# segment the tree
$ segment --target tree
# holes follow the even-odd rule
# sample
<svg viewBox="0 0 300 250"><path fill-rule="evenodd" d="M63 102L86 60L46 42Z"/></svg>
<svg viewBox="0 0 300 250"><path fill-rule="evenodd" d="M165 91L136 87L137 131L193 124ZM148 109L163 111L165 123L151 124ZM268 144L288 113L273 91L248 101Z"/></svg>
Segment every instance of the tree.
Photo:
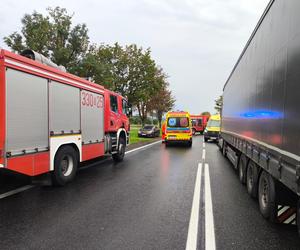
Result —
<svg viewBox="0 0 300 250"><path fill-rule="evenodd" d="M21 21L22 25L21 33L15 32L4 38L5 43L16 53L28 48L42 54L50 59L56 64L65 66L68 72L75 74L82 77L87 77L111 90L118 92L127 97L129 102L137 108L142 124L144 124L148 113L154 110L152 99L159 94L164 95L163 100L169 100L161 106L167 107L171 107L175 101L167 87L166 82L166 77L162 69L158 67L152 58L150 48L144 50L143 48L133 44L125 46L121 46L117 43L110 45L102 44L98 45L94 44L89 44L88 30L85 24L72 25L72 21L73 15L69 15L65 8L56 7L47 9L48 13L44 15L35 11L31 14L25 14ZM160 121L164 110L159 107L155 107Z"/></svg>
<svg viewBox="0 0 300 250"><path fill-rule="evenodd" d="M159 123L159 127L161 127L162 120L163 114L171 110L174 106L176 100L175 99L172 95L171 89L170 91L169 88L169 84L166 80L166 76L160 80L163 80L161 88L151 99L149 107L150 109L155 111Z"/></svg>
<svg viewBox="0 0 300 250"><path fill-rule="evenodd" d="M48 14L45 16L35 11L31 14L25 14L21 21L22 25L21 33L15 32L4 38L4 42L15 52L20 52L27 48L31 49L48 57L56 64L65 66L69 72L74 73L74 70L79 62L85 55L88 49L89 43L88 30L85 24L78 24L72 27L72 21L73 15L69 15L65 8L56 7L55 9L47 8Z"/></svg>
<svg viewBox="0 0 300 250"><path fill-rule="evenodd" d="M127 96L129 103L133 105L137 108L142 124L144 124L147 117L148 112L152 111L150 104L152 98L161 88L164 83L164 76L162 69L158 68L155 62L151 57L151 50L149 49L144 50L143 48L133 44L123 47L116 43L113 46L109 45L91 46L86 56L77 68L77 74L83 77L85 76L91 77L95 81L114 91L121 93L123 96Z"/></svg>
<svg viewBox="0 0 300 250"><path fill-rule="evenodd" d="M219 98L215 100L215 107L214 107L217 112L220 113L221 113L222 108L223 104L223 96L221 96L223 95L219 96Z"/></svg>
<svg viewBox="0 0 300 250"><path fill-rule="evenodd" d="M206 111L207 112L202 112L201 115L210 116L211 116L210 112Z"/></svg>

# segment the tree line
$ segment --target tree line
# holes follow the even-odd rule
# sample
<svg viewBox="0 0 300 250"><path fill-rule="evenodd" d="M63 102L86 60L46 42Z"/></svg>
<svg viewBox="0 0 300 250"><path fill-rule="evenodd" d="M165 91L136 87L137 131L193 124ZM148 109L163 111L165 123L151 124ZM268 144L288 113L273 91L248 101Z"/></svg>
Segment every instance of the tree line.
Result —
<svg viewBox="0 0 300 250"><path fill-rule="evenodd" d="M47 8L47 14L44 15L35 11L31 14L25 14L21 21L22 25L21 30L4 37L4 42L15 52L19 53L25 49L31 49L42 54L52 60L56 64L65 66L68 72L83 77L87 77L96 83L103 85L110 90L115 91L127 97L130 104L137 109L138 114L143 124L146 122L147 114L154 111L160 124L162 119L163 114L173 108L175 100L169 87L168 77L162 67L158 66L152 57L150 48L145 49L134 44L122 46L117 43L111 45L102 43L99 44L91 43L89 38L87 25L83 24L79 24L73 25L72 20L74 14L70 15L65 8L55 7L57 8Z"/></svg>

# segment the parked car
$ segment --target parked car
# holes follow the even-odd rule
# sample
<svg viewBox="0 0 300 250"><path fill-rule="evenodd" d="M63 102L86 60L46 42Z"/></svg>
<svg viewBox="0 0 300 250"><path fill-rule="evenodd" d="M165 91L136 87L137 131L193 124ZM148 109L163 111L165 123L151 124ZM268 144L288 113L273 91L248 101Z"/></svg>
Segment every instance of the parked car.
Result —
<svg viewBox="0 0 300 250"><path fill-rule="evenodd" d="M153 125L146 125L138 131L138 137L154 137L152 138L160 136L160 130L157 126Z"/></svg>

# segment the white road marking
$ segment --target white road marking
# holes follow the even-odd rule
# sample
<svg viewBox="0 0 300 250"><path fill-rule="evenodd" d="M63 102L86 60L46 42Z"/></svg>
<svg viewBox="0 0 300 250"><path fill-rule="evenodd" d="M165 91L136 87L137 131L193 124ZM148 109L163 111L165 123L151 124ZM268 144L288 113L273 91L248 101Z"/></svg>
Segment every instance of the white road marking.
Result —
<svg viewBox="0 0 300 250"><path fill-rule="evenodd" d="M278 216L279 216L285 212L291 207L288 206L286 206L284 207L278 211Z"/></svg>
<svg viewBox="0 0 300 250"><path fill-rule="evenodd" d="M209 169L209 165L205 163L205 249L208 250L216 250L215 239L214 224L213 211L212 204L211 189L210 180Z"/></svg>
<svg viewBox="0 0 300 250"><path fill-rule="evenodd" d="M1 194L0 195L0 199L1 199L14 195L18 193L20 193L33 188L35 186L31 185L27 185L22 187L21 187L14 190L12 190L8 192Z"/></svg>
<svg viewBox="0 0 300 250"><path fill-rule="evenodd" d="M285 221L284 220L284 224L289 224L294 220L296 219L296 214L294 214L290 217Z"/></svg>
<svg viewBox="0 0 300 250"><path fill-rule="evenodd" d="M204 162L206 155L206 151L207 150L203 149L202 154L202 159Z"/></svg>
<svg viewBox="0 0 300 250"><path fill-rule="evenodd" d="M199 217L200 196L201 180L202 167L202 163L199 163L198 166L197 174L195 184L193 200L192 205L190 220L189 224L188 235L186 245L186 250L196 250L197 248L198 231Z"/></svg>
<svg viewBox="0 0 300 250"><path fill-rule="evenodd" d="M140 148L133 149L129 151L125 152L125 154L128 154L142 149L152 146L156 144L161 143L160 139L159 141L151 143L152 144L148 144L144 146L138 147Z"/></svg>
<svg viewBox="0 0 300 250"><path fill-rule="evenodd" d="M25 191L31 189L35 187L34 185L27 185L7 192L2 194L0 194L0 200L5 198ZM124 153L127 154L143 149L159 143L161 143L161 141L158 141L153 143L134 149L126 152ZM93 163L92 165L97 164L97 165L106 161L107 159L104 160L96 163ZM89 167L91 165L82 168L83 169Z"/></svg>
<svg viewBox="0 0 300 250"><path fill-rule="evenodd" d="M204 141L203 143L203 147L204 149L206 145Z"/></svg>

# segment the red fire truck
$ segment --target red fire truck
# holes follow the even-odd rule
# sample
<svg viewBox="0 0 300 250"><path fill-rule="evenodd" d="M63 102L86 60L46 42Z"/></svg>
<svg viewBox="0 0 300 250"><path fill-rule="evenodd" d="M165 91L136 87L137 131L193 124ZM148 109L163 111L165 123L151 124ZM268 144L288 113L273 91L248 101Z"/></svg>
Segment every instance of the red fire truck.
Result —
<svg viewBox="0 0 300 250"><path fill-rule="evenodd" d="M53 184L58 185L63 185L72 180L75 176L79 163L108 154L112 155L114 161L121 161L125 154L125 148L129 141L129 121L127 117L127 102L125 98L98 85L63 71L56 65L41 55L30 50L25 51L21 56L5 50L0 50L0 168L6 169L30 176L36 176L50 172Z"/></svg>
<svg viewBox="0 0 300 250"><path fill-rule="evenodd" d="M209 119L209 116L205 115L191 115L192 125L193 129L192 127L193 136L194 135L198 132L202 134L204 131L206 127L207 123Z"/></svg>

